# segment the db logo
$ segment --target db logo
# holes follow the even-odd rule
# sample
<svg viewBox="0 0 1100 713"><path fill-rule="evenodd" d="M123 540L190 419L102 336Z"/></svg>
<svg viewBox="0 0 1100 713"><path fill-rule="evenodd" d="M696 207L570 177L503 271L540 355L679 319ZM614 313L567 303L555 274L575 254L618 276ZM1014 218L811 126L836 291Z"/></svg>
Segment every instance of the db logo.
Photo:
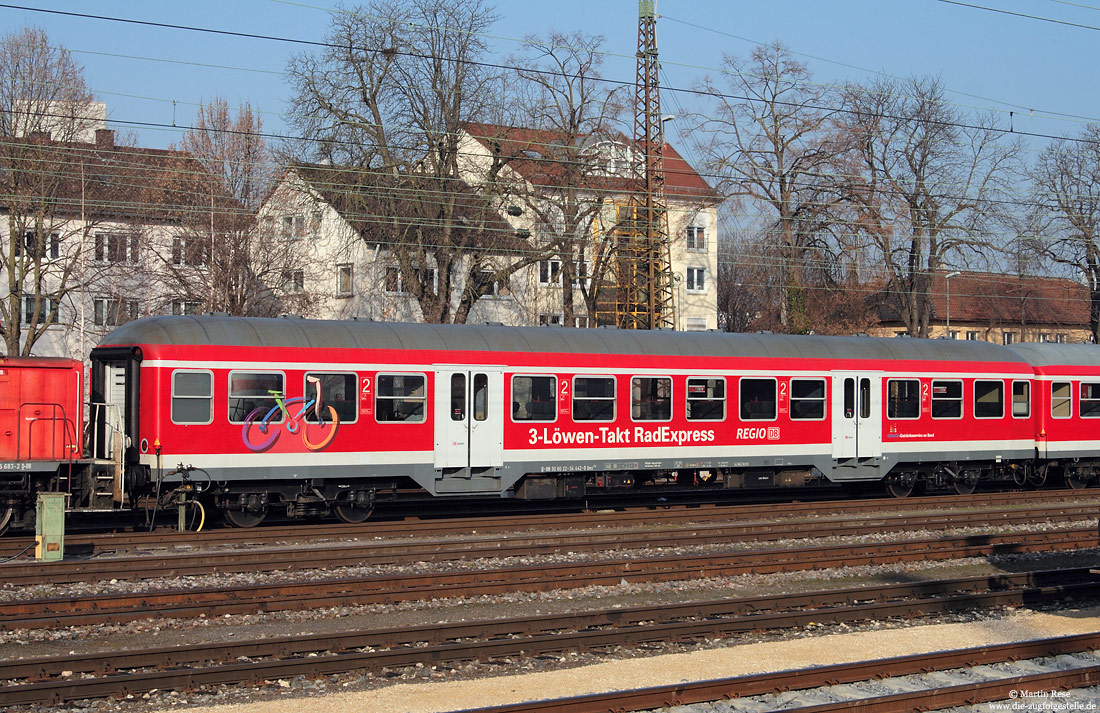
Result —
<svg viewBox="0 0 1100 713"><path fill-rule="evenodd" d="M780 440L780 429L777 427L769 427L767 430L767 440Z"/></svg>

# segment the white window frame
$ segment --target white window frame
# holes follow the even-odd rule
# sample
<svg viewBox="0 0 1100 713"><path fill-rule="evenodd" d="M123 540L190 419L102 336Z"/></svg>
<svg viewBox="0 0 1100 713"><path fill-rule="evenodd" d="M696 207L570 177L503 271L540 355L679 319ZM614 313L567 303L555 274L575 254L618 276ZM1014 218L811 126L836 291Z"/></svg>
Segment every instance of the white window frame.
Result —
<svg viewBox="0 0 1100 713"><path fill-rule="evenodd" d="M706 268L702 267L692 266L686 268L686 273L685 288L688 293L698 294L707 293Z"/></svg>
<svg viewBox="0 0 1100 713"><path fill-rule="evenodd" d="M540 260L538 264L539 276L539 285L544 287L551 286L560 286L562 283L562 264L560 259L547 259L545 260Z"/></svg>
<svg viewBox="0 0 1100 713"><path fill-rule="evenodd" d="M702 253L707 253L707 243L706 230L705 226L693 225L687 225L685 232L685 243L687 252Z"/></svg>
<svg viewBox="0 0 1100 713"><path fill-rule="evenodd" d="M354 271L352 263L342 263L336 265L336 293L337 297L351 297L354 293Z"/></svg>

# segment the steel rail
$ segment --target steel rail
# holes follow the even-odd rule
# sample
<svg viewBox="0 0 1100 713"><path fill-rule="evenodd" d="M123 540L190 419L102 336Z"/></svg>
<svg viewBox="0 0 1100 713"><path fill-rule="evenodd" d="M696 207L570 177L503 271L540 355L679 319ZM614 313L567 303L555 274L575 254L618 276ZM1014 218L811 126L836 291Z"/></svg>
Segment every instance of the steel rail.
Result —
<svg viewBox="0 0 1100 713"><path fill-rule="evenodd" d="M1030 587L1036 581L1089 577L1086 569L986 578L966 578L915 585L892 585L861 591L854 589L772 597L682 604L671 607L646 607L590 613L462 623L285 638L278 639L12 661L0 666L0 680L26 679L31 682L0 687L0 704L51 703L160 689L247 682L303 675L315 676L365 669L374 670L419 664L441 664L515 656L712 638L742 632L803 626L810 622L852 622L874 618L915 616L993 606L1019 605L1069 596L1094 596L1100 592L1100 582L1091 581L1059 586ZM989 588L1024 585L1013 590L943 594L983 586ZM856 597L865 602L876 597L886 600L878 603L844 604ZM241 658L269 657L273 660L238 663ZM793 607L804 607L795 611L771 611ZM935 590L940 596L930 597L928 590Z"/></svg>
<svg viewBox="0 0 1100 713"><path fill-rule="evenodd" d="M15 562L0 565L0 580L13 586L99 581L109 579L130 580L199 575L217 572L296 571L345 567L407 564L412 562L535 556L573 552L600 552L658 547L678 547L725 542L751 542L852 536L916 529L930 531L963 528L1027 525L1059 518L1083 520L1097 517L1093 506L1052 506L1023 513L1015 510L980 513L963 513L823 521L819 519L765 523L693 525L671 530L665 527L617 532L579 532L544 535L510 535L505 538L479 535L460 540L353 542L327 547L217 550L190 554L149 553L143 556L41 563Z"/></svg>
<svg viewBox="0 0 1100 713"><path fill-rule="evenodd" d="M832 685L985 665L1094 650L1100 647L1100 634L1081 635L876 660L847 664L840 664L664 686L464 710L459 713L596 713L640 711L764 695L778 691L805 690ZM834 711L902 711L931 710L1008 699L1012 691L1069 689L1095 685L1100 679L1100 665L1069 670L1005 678L989 681L795 709L801 713L824 713Z"/></svg>
<svg viewBox="0 0 1100 713"><path fill-rule="evenodd" d="M123 622L156 617L220 616L225 614L266 612L478 595L520 591L539 591L634 582L678 581L752 573L767 573L913 561L924 561L1027 552L1075 549L1097 546L1097 530L1090 528L993 535L972 535L857 545L838 545L791 549L752 550L746 552L611 560L423 574L410 574L230 587L199 588L0 602L0 630Z"/></svg>
<svg viewBox="0 0 1100 713"><path fill-rule="evenodd" d="M626 527L637 523L678 525L684 522L741 521L751 517L770 518L804 515L830 517L842 514L936 511L997 506L1031 508L1041 503L1072 501L1100 504L1100 489L1079 491L1068 490L998 493L964 496L948 495L858 500L791 502L763 505L706 505L695 507L671 504L654 504L622 511L601 511L547 515L525 515L389 520L373 520L357 525L337 523L262 526L254 529L215 529L198 533L161 529L150 532L138 532L83 534L70 532L65 538L68 545L89 546L120 551L138 548L181 546L195 548L214 544L267 545L280 540L298 542L439 535L500 533L521 530L556 530L580 528ZM11 556L34 544L34 538L6 537L0 540L0 557Z"/></svg>

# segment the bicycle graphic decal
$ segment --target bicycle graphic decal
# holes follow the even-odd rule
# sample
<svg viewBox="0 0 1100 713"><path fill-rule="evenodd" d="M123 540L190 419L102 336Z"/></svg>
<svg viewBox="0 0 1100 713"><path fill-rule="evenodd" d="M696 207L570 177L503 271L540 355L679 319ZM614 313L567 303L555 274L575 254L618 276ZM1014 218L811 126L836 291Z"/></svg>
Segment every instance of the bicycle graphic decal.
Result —
<svg viewBox="0 0 1100 713"><path fill-rule="evenodd" d="M277 403L274 407L260 406L247 415L242 428L242 440L251 451L260 452L269 448L278 440L284 429L292 435L300 433L302 442L310 451L318 451L327 447L333 440L340 424L339 416L334 408L323 404L320 379L310 376L306 381L315 386L316 394L315 398L297 397L284 400L282 391L268 390ZM289 407L301 403L301 407L293 416ZM321 437L316 442L310 439L310 433ZM271 422L279 413L283 416L281 421ZM306 418L311 414L316 417L316 424ZM326 421L325 412L329 415Z"/></svg>

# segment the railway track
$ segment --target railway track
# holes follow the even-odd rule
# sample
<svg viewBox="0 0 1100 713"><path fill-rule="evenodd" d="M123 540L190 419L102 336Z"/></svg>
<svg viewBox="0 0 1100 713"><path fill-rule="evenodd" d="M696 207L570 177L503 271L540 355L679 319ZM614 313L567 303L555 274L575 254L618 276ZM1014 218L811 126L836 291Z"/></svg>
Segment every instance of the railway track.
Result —
<svg viewBox="0 0 1100 713"><path fill-rule="evenodd" d="M1069 710L1058 697L1028 701L1019 700L1020 691L1053 692L1096 686L1100 681L1100 659L1094 653L1100 646L1100 635L1090 634L861 662L809 668L717 680L490 707L463 713L593 713L643 711L734 699L750 699L754 710L783 710L804 713L830 713L855 710L876 713L937 710L997 701L1009 701L1018 705L1005 710ZM892 693L860 695L860 683L864 690L894 689ZM801 693L802 706L791 694L780 698L776 691ZM825 692L818 700L834 698L828 703L813 703L813 692ZM944 685L944 678L952 676L960 683ZM1006 673L998 676L992 666L1001 665Z"/></svg>
<svg viewBox="0 0 1100 713"><path fill-rule="evenodd" d="M743 552L624 559L502 568L465 569L460 571L287 582L236 587L212 587L0 602L0 630L114 623L157 617L187 617L294 610L494 594L519 591L545 591L632 582L680 581L752 573L768 573L1020 553L1079 549L1097 546L1097 530L1092 527L992 535L974 535L906 540L884 543L756 550Z"/></svg>
<svg viewBox="0 0 1100 713"><path fill-rule="evenodd" d="M657 504L618 511L474 517L442 517L434 519L373 520L357 525L334 523L287 526L263 526L252 529L223 528L199 532L178 532L173 529L160 529L150 532L69 533L66 537L66 546L87 547L118 552L176 547L195 548L221 545L268 546L282 542L309 543L382 538L419 537L594 528L619 528L640 525L679 525L685 522L699 523L783 517L829 517L889 513L936 512L946 510L991 508L1028 508L1053 504L1095 505L1093 516L1100 516L1100 489L1080 491L1053 490L989 493L965 496L947 495L913 497L904 499L888 498L794 502L742 505L711 505L693 506ZM0 559L16 555L34 546L34 539L27 537L5 537L0 540Z"/></svg>
<svg viewBox="0 0 1100 713"><path fill-rule="evenodd" d="M819 539L916 530L929 531L982 527L1028 526L1041 522L1090 520L1096 517L1095 506L1049 504L1022 512L1018 509L886 517L870 519L789 520L774 522L700 524L691 522L671 528L671 523L626 531L558 532L541 536L511 533L504 537L492 535L467 535L463 538L369 542L355 540L332 546L259 549L205 550L194 554L151 552L139 556L67 561L49 564L12 562L0 565L0 580L11 586L118 580L130 580L224 573L290 571L495 558L542 556L564 553L589 553L665 547L682 547L703 544L762 542L782 540Z"/></svg>
<svg viewBox="0 0 1100 713"><path fill-rule="evenodd" d="M1100 597L1100 580L1086 568L984 577L975 577L783 595L604 610L592 612L349 632L235 642L28 659L0 662L0 707L27 704L58 704L80 699L227 684L422 665L446 665L508 657L632 647L654 643L689 642L755 631L802 627L809 623L850 623L873 619L915 617L989 607L1026 605L1069 597ZM1099 634L1015 648L1033 656L1100 648ZM739 679L730 695L756 695ZM897 669L891 664L864 674L862 678ZM608 710L604 708L551 708L546 710ZM612 710L636 710L615 705Z"/></svg>

